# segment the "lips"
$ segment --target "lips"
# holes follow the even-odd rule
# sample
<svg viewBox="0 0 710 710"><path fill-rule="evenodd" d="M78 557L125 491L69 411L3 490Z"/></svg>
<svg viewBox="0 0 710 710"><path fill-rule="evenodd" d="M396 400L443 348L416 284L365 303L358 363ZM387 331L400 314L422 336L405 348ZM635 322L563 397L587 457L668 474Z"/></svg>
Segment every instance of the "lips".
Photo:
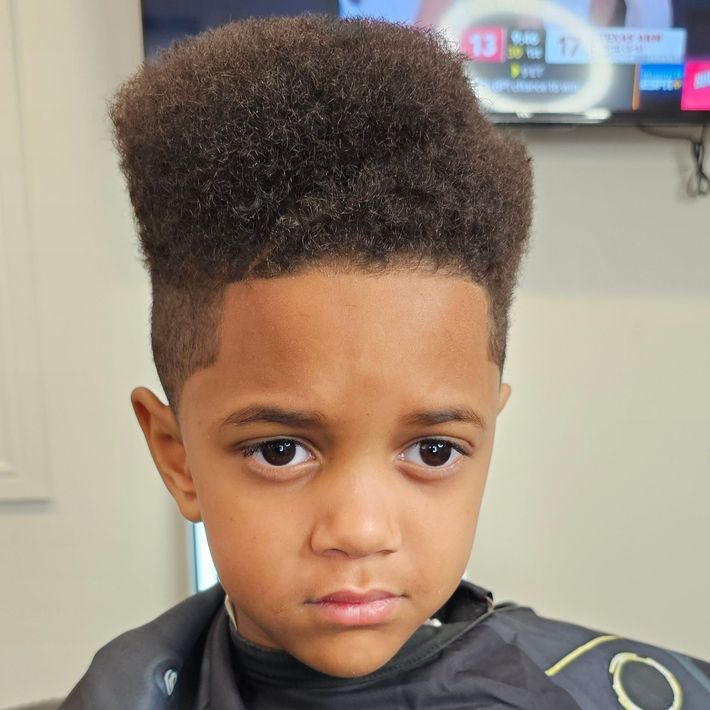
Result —
<svg viewBox="0 0 710 710"><path fill-rule="evenodd" d="M351 590L340 590L326 595L313 601L308 602L308 606L314 610L322 619L329 623L344 626L371 626L381 624L388 620L402 602L403 597L383 590L370 590L362 592Z"/></svg>
<svg viewBox="0 0 710 710"><path fill-rule="evenodd" d="M362 592L344 590L329 594L315 601L315 603L329 603L352 604L364 604L398 596L388 592L377 590Z"/></svg>

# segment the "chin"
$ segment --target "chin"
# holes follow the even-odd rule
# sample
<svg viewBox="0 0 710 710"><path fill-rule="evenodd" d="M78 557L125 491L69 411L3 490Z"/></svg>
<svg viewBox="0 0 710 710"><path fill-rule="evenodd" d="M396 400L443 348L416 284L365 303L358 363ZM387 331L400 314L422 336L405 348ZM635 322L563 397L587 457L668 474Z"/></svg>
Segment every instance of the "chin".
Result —
<svg viewBox="0 0 710 710"><path fill-rule="evenodd" d="M316 670L334 677L347 678L353 678L367 675L377 670L386 664L398 651L400 647L390 648L373 648L371 644L363 645L342 643L337 648L327 647L314 654L310 654L306 657L302 655L300 660Z"/></svg>

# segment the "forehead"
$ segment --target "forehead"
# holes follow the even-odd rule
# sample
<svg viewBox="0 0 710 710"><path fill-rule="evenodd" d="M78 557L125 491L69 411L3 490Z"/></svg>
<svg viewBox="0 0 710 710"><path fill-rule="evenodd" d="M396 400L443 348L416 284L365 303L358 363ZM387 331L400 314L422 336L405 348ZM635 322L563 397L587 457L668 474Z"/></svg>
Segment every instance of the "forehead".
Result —
<svg viewBox="0 0 710 710"><path fill-rule="evenodd" d="M226 290L221 321L219 356L247 358L261 348L269 358L295 358L299 360L330 359L337 355L364 358L376 354L398 353L416 343L415 351L425 354L434 351L440 356L481 348L488 350L488 311L485 290L468 279L413 271L386 272L375 274L357 271L344 273L321 269L290 276L231 284ZM439 347L446 342L444 353Z"/></svg>
<svg viewBox="0 0 710 710"><path fill-rule="evenodd" d="M199 387L201 395L239 395L268 396L281 394L322 406L335 399L362 398L366 389L379 395L436 392L444 397L459 389L480 388L498 380L498 367L489 359L489 327L486 291L467 278L419 271L396 271L373 274L357 271L345 273L322 269L269 279L258 279L229 285L225 291L220 328L218 358L213 365L194 374L185 384L184 396Z"/></svg>

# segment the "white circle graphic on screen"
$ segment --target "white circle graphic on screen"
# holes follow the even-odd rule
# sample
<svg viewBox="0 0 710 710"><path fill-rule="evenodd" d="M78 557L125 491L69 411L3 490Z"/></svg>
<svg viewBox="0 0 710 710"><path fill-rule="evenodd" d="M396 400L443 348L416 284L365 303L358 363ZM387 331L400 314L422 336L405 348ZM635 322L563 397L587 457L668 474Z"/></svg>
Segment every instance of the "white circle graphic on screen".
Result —
<svg viewBox="0 0 710 710"><path fill-rule="evenodd" d="M477 85L476 92L480 100L493 104L497 113L582 113L595 107L606 95L611 85L613 73L606 46L597 32L572 12L556 3L543 0L461 0L446 13L437 26L457 45L464 31L477 24L485 24L486 19L494 15L508 14L538 17L561 28L579 40L580 45L593 60L589 65L589 75L580 90L572 95L541 102L495 93L481 85Z"/></svg>

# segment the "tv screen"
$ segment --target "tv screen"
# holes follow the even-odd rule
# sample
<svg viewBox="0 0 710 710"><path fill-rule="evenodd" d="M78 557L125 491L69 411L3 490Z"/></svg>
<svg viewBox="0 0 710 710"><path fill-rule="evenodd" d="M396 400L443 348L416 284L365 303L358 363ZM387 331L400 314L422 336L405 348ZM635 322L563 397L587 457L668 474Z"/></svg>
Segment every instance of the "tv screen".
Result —
<svg viewBox="0 0 710 710"><path fill-rule="evenodd" d="M236 19L250 16L317 12L348 17L372 17L424 27L433 26L466 57L466 71L491 120L501 123L636 123L641 124L704 123L710 121L710 0L289 0L143 0L145 47L148 55L178 38Z"/></svg>
<svg viewBox="0 0 710 710"><path fill-rule="evenodd" d="M611 119L638 122L663 122L706 121L710 111L710 0L340 0L340 16L374 16L421 26L436 26L467 58L468 73L492 119L519 122L597 122Z"/></svg>

